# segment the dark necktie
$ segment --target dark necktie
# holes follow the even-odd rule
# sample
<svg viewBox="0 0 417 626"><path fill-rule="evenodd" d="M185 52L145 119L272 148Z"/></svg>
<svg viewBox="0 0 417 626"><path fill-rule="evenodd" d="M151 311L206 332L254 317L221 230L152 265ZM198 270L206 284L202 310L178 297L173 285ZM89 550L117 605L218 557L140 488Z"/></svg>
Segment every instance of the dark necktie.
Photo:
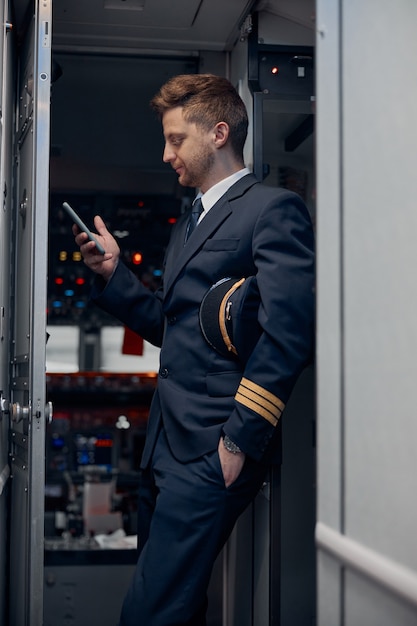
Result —
<svg viewBox="0 0 417 626"><path fill-rule="evenodd" d="M197 198L192 206L192 210L187 228L184 243L186 243L196 227L200 216L204 209L202 203L201 198Z"/></svg>

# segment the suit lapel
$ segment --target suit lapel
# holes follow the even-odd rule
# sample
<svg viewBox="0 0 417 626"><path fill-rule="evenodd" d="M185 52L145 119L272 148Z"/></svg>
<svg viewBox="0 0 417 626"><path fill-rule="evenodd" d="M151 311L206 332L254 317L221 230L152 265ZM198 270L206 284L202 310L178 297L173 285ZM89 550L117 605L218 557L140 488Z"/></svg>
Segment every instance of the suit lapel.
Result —
<svg viewBox="0 0 417 626"><path fill-rule="evenodd" d="M184 246L184 239L188 221L187 218L175 234L175 238L171 244L167 257L164 276L165 296L167 295L174 282L185 266L207 239L231 213L230 205L223 196L212 208L195 230Z"/></svg>
<svg viewBox="0 0 417 626"><path fill-rule="evenodd" d="M173 239L170 244L167 256L164 276L165 296L167 296L169 290L184 267L190 259L205 242L229 216L233 211L230 202L245 193L247 189L258 181L251 173L236 182L218 201L210 210L195 230L185 246L184 245L184 239L188 221L188 217L180 224L173 235Z"/></svg>

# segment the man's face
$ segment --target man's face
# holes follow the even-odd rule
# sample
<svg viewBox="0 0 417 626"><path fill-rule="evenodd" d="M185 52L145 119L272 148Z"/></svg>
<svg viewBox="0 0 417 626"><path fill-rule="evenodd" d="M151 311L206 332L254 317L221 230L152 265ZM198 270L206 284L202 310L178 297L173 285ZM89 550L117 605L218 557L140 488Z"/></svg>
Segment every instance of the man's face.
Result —
<svg viewBox="0 0 417 626"><path fill-rule="evenodd" d="M184 186L197 187L204 192L214 165L215 153L213 142L214 133L205 131L198 127L193 123L189 123L184 120L181 106L167 111L163 116L162 121L165 143L165 147L163 155L163 161L170 164L178 175L179 183Z"/></svg>

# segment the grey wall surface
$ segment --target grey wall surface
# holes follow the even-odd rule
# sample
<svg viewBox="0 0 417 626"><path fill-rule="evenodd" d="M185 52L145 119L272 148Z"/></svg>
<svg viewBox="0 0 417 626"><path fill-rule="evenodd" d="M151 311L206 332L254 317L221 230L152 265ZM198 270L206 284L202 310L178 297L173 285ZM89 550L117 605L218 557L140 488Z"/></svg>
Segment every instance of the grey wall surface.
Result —
<svg viewBox="0 0 417 626"><path fill-rule="evenodd" d="M318 521L316 533L319 550L319 625L409 625L417 623L417 546L415 536L417 521L417 475L415 399L417 336L415 317L417 298L415 231L417 223L414 183L417 164L415 110L417 86L414 62L417 50L414 28L417 18L417 5L411 1L343 0L339 3L317 0L317 70L318 266Z"/></svg>

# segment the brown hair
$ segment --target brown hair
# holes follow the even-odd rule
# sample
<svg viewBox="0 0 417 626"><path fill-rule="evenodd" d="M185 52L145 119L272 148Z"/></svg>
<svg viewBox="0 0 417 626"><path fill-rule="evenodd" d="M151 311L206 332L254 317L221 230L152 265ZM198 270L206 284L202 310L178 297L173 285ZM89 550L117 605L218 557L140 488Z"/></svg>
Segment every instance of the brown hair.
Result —
<svg viewBox="0 0 417 626"><path fill-rule="evenodd" d="M151 106L161 118L167 110L178 107L183 107L184 119L190 123L194 123L207 131L214 127L217 123L222 121L227 123L230 129L229 141L236 157L243 159L243 148L247 137L248 119L246 108L242 100L233 85L225 78L210 74L187 74L175 76L163 85L151 101Z"/></svg>

